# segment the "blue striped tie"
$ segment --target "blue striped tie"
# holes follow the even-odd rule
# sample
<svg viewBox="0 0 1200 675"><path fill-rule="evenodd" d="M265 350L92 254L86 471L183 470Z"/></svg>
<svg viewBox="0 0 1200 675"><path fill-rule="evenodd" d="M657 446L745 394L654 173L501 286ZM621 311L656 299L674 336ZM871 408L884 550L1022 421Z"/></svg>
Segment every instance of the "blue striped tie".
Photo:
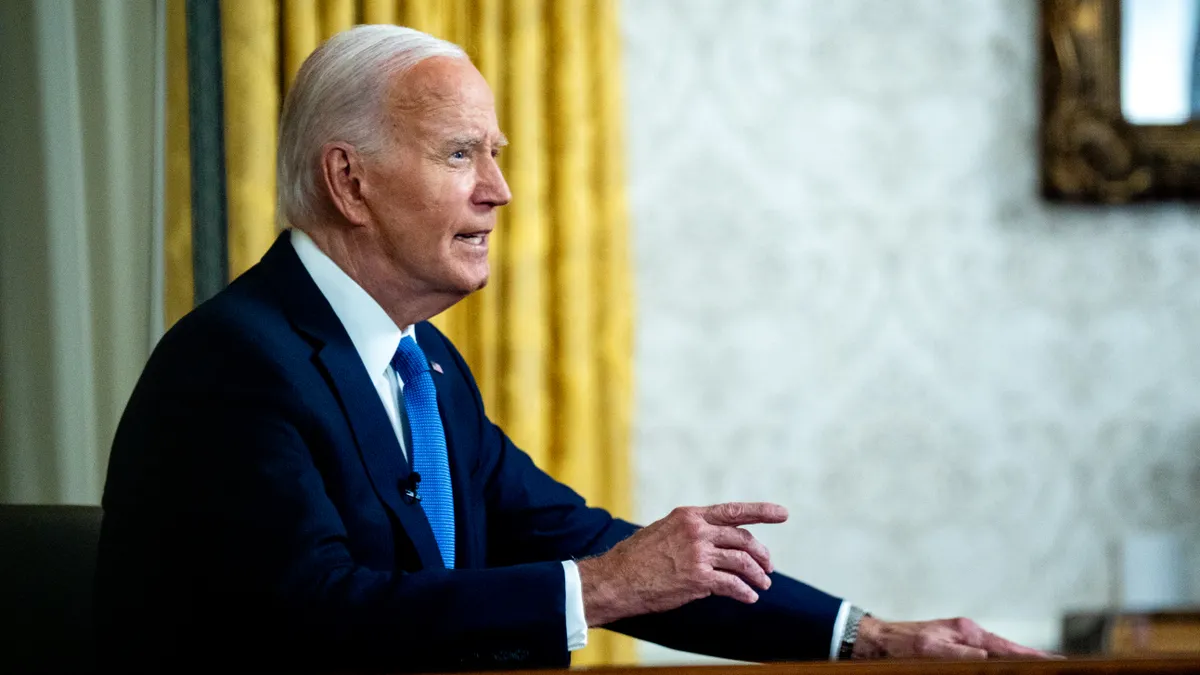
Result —
<svg viewBox="0 0 1200 675"><path fill-rule="evenodd" d="M412 337L404 336L391 362L392 366L403 382L403 396L413 447L409 449L413 470L420 474L420 486L421 502L440 550L446 569L455 568L455 519L446 440L437 404L436 391L425 355Z"/></svg>

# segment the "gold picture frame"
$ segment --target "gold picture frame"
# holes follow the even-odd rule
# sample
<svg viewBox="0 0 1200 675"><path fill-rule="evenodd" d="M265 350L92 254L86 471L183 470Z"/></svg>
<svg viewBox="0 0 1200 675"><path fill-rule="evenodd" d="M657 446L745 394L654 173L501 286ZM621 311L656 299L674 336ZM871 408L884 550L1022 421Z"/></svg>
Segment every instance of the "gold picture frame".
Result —
<svg viewBox="0 0 1200 675"><path fill-rule="evenodd" d="M1041 182L1043 195L1052 201L1106 203L1159 200L1200 200L1200 125L1194 122L1170 126L1132 125L1122 118L1120 95L1121 0L1041 0L1042 105L1041 124Z"/></svg>

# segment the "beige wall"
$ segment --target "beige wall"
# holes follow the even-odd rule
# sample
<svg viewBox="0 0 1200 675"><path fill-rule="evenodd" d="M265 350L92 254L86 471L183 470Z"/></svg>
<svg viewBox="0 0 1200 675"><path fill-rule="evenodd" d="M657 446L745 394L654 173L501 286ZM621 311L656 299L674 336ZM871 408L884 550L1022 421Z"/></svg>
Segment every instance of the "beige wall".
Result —
<svg viewBox="0 0 1200 675"><path fill-rule="evenodd" d="M623 3L633 208L638 277L636 462L638 517L653 520L677 504L736 499L773 499L791 508L791 523L759 531L785 569L890 618L966 613L1048 642L1063 608L1103 606L1113 592L1108 546L1131 531L1200 527L1200 211L1183 204L1114 209L1051 207L1037 197L1037 2L1026 0L633 0Z"/></svg>

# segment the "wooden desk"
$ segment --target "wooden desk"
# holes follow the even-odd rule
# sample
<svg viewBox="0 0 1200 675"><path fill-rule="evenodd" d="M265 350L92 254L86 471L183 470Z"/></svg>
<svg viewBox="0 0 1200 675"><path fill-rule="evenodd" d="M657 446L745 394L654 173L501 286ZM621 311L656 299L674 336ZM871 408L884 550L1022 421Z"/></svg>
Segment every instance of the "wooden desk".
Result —
<svg viewBox="0 0 1200 675"><path fill-rule="evenodd" d="M997 661L975 662L899 661L778 664L763 665L593 668L557 671L528 671L528 675L577 675L581 672L595 672L605 675L720 675L726 673L737 675L1081 675L1088 674L1111 675L1176 675L1200 673L1200 657L1146 659L1132 658L1119 660L1086 658L1051 661Z"/></svg>
<svg viewBox="0 0 1200 675"><path fill-rule="evenodd" d="M1128 612L1077 612L1065 617L1063 625L1063 651L1068 654L1108 656L1112 657L1182 655L1200 656L1200 610L1176 610L1144 613Z"/></svg>

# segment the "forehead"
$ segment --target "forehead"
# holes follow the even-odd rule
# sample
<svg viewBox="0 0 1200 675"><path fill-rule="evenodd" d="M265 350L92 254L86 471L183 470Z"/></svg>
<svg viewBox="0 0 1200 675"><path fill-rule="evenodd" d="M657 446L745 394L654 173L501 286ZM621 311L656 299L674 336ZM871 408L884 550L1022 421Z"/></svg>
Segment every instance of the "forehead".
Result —
<svg viewBox="0 0 1200 675"><path fill-rule="evenodd" d="M462 126L479 127L478 131L497 134L493 93L480 73L468 60L445 57L434 57L421 62L408 71L396 76L389 91L388 105L397 124L406 125L413 124L422 128L445 126Z"/></svg>

